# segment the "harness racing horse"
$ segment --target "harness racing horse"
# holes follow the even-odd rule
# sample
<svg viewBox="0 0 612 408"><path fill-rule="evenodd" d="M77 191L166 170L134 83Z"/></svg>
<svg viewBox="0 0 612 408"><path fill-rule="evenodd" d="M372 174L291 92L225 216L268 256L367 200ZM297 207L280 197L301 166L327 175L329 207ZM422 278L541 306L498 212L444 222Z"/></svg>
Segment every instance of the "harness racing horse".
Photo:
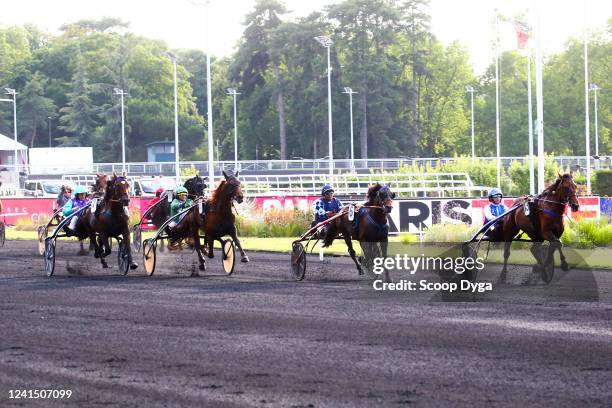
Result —
<svg viewBox="0 0 612 408"><path fill-rule="evenodd" d="M170 214L170 203L167 198L167 192L165 192L160 196L160 201L152 211L151 214L151 222L154 224L156 228L160 228L162 225L168 218ZM184 186L188 191L188 197L195 201L197 198L204 196L204 191L206 187L205 181L206 179L197 175L185 181Z"/></svg>
<svg viewBox="0 0 612 408"><path fill-rule="evenodd" d="M130 241L130 236L127 207L130 201L129 196L129 184L124 175L120 177L113 173L113 177L107 181L104 197L102 202L97 204L101 208L98 208L92 214L91 209L86 210L82 220L89 220L83 224L88 224L89 228L90 237L95 243L95 257L100 258L103 268L107 268L108 266L104 258L111 254L110 238L117 238L121 235L123 248L127 252L128 260L131 269L135 269L139 266L132 259ZM97 232L98 240L94 240Z"/></svg>
<svg viewBox="0 0 612 408"><path fill-rule="evenodd" d="M363 254L363 259L366 264L366 270L370 270L375 257L387 257L389 226L387 216L392 210L395 195L388 186L377 183L368 188L366 204L357 208L355 221L349 220L349 212L343 209L340 216L333 221L323 241L323 246L327 247L331 245L339 232L346 243L350 255L357 267L359 274L363 274L362 266L355 254L352 244L351 237L359 241ZM384 276L385 282L390 282L390 278L386 270Z"/></svg>
<svg viewBox="0 0 612 408"><path fill-rule="evenodd" d="M206 201L204 221L205 247L208 247L207 256L212 259L214 256L213 250L214 240L218 240L223 245L221 238L228 235L231 237L241 254L241 262L249 262L249 259L242 247L240 241L237 236L237 232L235 224L235 215L232 209L234 200L241 204L244 198L241 188L241 184L238 178L239 171L234 174L223 171L224 178L213 192L211 198Z"/></svg>
<svg viewBox="0 0 612 408"><path fill-rule="evenodd" d="M566 271L569 267L562 251L562 245L560 238L564 230L563 217L568 203L573 213L579 210L579 204L576 194L577 187L571 174L559 175L555 182L535 198L533 203L529 203L529 215L525 214L525 202L529 197L520 197L514 201L513 206L518 205L517 209L504 217L502 230L504 245L504 263L500 279L501 283L505 281L507 272L507 262L510 255L510 248L512 241L520 235L522 230L534 242L531 251L538 264L534 266L534 272L543 273L544 269L554 261L554 251L559 250L561 261L561 268ZM549 241L550 245L544 258L541 249L543 241Z"/></svg>

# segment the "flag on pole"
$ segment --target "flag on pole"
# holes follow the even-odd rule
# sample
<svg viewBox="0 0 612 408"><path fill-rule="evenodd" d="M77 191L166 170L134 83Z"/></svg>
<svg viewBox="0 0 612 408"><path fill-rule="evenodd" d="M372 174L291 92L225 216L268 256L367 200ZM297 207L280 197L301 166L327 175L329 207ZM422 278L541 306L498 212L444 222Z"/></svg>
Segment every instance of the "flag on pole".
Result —
<svg viewBox="0 0 612 408"><path fill-rule="evenodd" d="M522 50L526 48L526 45L531 35L531 28L525 23L514 20L513 24L516 31L517 39L517 48Z"/></svg>

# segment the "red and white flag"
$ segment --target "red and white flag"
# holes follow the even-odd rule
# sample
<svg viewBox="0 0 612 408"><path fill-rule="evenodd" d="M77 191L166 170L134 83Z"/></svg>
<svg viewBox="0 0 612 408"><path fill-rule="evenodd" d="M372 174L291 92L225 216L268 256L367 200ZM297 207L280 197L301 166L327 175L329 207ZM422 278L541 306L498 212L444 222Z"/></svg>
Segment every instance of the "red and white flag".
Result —
<svg viewBox="0 0 612 408"><path fill-rule="evenodd" d="M525 49L528 41L531 35L531 28L525 23L518 21L513 21L513 24L516 31L517 39L517 45L518 49Z"/></svg>

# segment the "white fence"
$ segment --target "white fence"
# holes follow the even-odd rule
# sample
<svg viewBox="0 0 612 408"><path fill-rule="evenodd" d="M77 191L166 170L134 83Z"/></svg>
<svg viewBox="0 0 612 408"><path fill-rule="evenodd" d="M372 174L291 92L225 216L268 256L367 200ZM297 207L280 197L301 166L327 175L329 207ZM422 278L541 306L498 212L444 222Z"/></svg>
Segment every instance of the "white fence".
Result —
<svg viewBox="0 0 612 408"><path fill-rule="evenodd" d="M326 184L332 184L337 195L364 195L371 184L378 182L390 185L393 191L404 197L455 197L480 196L484 194L488 187L484 186L475 186L467 173L402 173L400 174L368 174L336 175L335 176L311 174L274 175L240 175L243 193L248 196L285 195L316 196L320 195L322 187ZM76 185L92 185L95 181L95 175L67 175L62 178ZM138 177L130 177L131 183L135 183Z"/></svg>

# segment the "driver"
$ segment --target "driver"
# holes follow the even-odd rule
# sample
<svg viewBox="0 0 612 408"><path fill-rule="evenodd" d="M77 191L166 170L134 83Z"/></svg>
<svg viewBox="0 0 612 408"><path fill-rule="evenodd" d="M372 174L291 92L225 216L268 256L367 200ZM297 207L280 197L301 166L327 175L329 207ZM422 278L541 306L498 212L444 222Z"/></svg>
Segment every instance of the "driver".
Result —
<svg viewBox="0 0 612 408"><path fill-rule="evenodd" d="M314 217L313 226L328 219L339 212L344 207L340 200L334 197L334 190L332 186L327 184L322 188L321 195L322 197L316 200L314 204ZM321 239L325 237L328 231L330 225L328 224L319 228L319 236Z"/></svg>
<svg viewBox="0 0 612 408"><path fill-rule="evenodd" d="M86 197L87 191L85 187L81 186L77 186L74 191L76 195L72 199L67 201L65 205L61 208L64 216L68 216L89 204L90 200ZM72 218L68 227L71 231L75 231L77 223L81 215L79 215Z"/></svg>
<svg viewBox="0 0 612 408"><path fill-rule="evenodd" d="M178 186L175 191L176 195L172 202L170 206L170 217L177 215L181 211L189 207L193 204L192 200L187 198L188 192L186 188L182 186ZM169 225L171 228L177 225L185 215L184 213L183 216L177 221L172 221Z"/></svg>
<svg viewBox="0 0 612 408"><path fill-rule="evenodd" d="M155 192L156 196L151 200L148 206L147 210L152 207L156 205L161 199L161 196L165 190L164 189L163 187L159 187ZM151 211L151 212L148 216L149 219L152 220L154 216L155 211Z"/></svg>
<svg viewBox="0 0 612 408"><path fill-rule="evenodd" d="M501 190L497 188L494 188L489 191L488 198L490 202L484 209L485 221L486 223L501 215L505 213L507 210L502 201L503 196Z"/></svg>

